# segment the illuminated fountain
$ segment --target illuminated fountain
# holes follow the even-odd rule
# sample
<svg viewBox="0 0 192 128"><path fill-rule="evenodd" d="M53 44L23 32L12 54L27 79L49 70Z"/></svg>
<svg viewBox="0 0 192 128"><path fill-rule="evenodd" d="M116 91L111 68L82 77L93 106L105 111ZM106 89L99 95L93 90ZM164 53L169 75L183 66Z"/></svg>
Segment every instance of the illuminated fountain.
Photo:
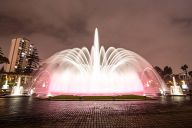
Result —
<svg viewBox="0 0 192 128"><path fill-rule="evenodd" d="M64 50L55 54L49 58L45 61L41 70L34 80L34 82L31 87L31 90L35 93L40 96L47 95L124 95L128 94L149 95L155 95L159 93L163 93L167 90L166 86L160 77L149 63L143 58L137 54L131 51L120 48L109 47L106 51L102 45L100 48L99 41L98 31L96 28L94 39L94 44L92 47L90 52L86 47L81 48L76 48Z"/></svg>
<svg viewBox="0 0 192 128"><path fill-rule="evenodd" d="M182 82L182 89L186 90L189 89L188 86L184 80Z"/></svg>
<svg viewBox="0 0 192 128"><path fill-rule="evenodd" d="M183 95L183 92L180 86L177 85L174 75L173 78L173 86L170 87L171 93L171 95Z"/></svg>
<svg viewBox="0 0 192 128"><path fill-rule="evenodd" d="M2 87L2 90L9 90L8 80L7 79L5 83Z"/></svg>
<svg viewBox="0 0 192 128"><path fill-rule="evenodd" d="M21 78L19 76L18 80L17 85L12 88L11 96L18 96L23 95L23 86L20 85L21 81Z"/></svg>

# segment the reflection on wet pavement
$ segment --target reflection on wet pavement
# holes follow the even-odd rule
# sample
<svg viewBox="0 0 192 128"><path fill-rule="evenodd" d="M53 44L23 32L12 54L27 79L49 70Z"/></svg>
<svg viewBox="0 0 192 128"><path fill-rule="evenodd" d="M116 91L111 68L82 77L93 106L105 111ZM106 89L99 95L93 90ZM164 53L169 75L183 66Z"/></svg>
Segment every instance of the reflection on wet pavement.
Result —
<svg viewBox="0 0 192 128"><path fill-rule="evenodd" d="M174 97L160 98L159 100L139 101L50 101L34 99L30 97L4 98L0 98L0 128L7 128L26 127L24 128L33 127L48 127L52 128L57 127L93 127L117 127L121 128L126 127L147 127L168 127L166 128L174 127L192 127L191 119L192 115L192 102L189 97L182 97L176 96Z"/></svg>

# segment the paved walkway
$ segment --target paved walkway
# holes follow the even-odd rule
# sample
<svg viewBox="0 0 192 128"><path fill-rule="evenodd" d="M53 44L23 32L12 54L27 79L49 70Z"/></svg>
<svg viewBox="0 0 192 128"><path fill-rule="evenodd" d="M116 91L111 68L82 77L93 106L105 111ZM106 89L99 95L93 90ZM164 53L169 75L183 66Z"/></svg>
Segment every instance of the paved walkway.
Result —
<svg viewBox="0 0 192 128"><path fill-rule="evenodd" d="M192 101L187 97L161 98L163 99L152 101L49 101L39 100L23 97L25 98L0 98L0 128L51 128L59 127L64 128L123 128L125 127L134 128L192 128Z"/></svg>

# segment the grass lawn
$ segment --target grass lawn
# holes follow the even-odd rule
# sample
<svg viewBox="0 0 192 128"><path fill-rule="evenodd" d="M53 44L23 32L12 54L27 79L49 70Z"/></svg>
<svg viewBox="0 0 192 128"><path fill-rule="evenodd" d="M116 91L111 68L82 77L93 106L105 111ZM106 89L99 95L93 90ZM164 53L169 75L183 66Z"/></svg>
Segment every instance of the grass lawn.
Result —
<svg viewBox="0 0 192 128"><path fill-rule="evenodd" d="M82 96L66 95L60 95L58 96L50 97L47 99L54 100L136 100L134 99L139 100L145 100L150 99L149 97L136 95L128 95L112 96Z"/></svg>

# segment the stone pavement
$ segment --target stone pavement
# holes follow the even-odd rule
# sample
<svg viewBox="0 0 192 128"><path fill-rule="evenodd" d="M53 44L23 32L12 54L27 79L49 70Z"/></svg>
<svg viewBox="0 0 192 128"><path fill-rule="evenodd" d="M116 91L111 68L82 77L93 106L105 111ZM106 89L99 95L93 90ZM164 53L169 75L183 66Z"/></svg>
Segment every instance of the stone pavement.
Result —
<svg viewBox="0 0 192 128"><path fill-rule="evenodd" d="M0 128L51 128L110 128L126 128L124 127L133 128L192 128L192 101L187 97L176 97L162 98L158 100L142 101L53 101L39 100L31 98L23 97L18 98L0 98Z"/></svg>

